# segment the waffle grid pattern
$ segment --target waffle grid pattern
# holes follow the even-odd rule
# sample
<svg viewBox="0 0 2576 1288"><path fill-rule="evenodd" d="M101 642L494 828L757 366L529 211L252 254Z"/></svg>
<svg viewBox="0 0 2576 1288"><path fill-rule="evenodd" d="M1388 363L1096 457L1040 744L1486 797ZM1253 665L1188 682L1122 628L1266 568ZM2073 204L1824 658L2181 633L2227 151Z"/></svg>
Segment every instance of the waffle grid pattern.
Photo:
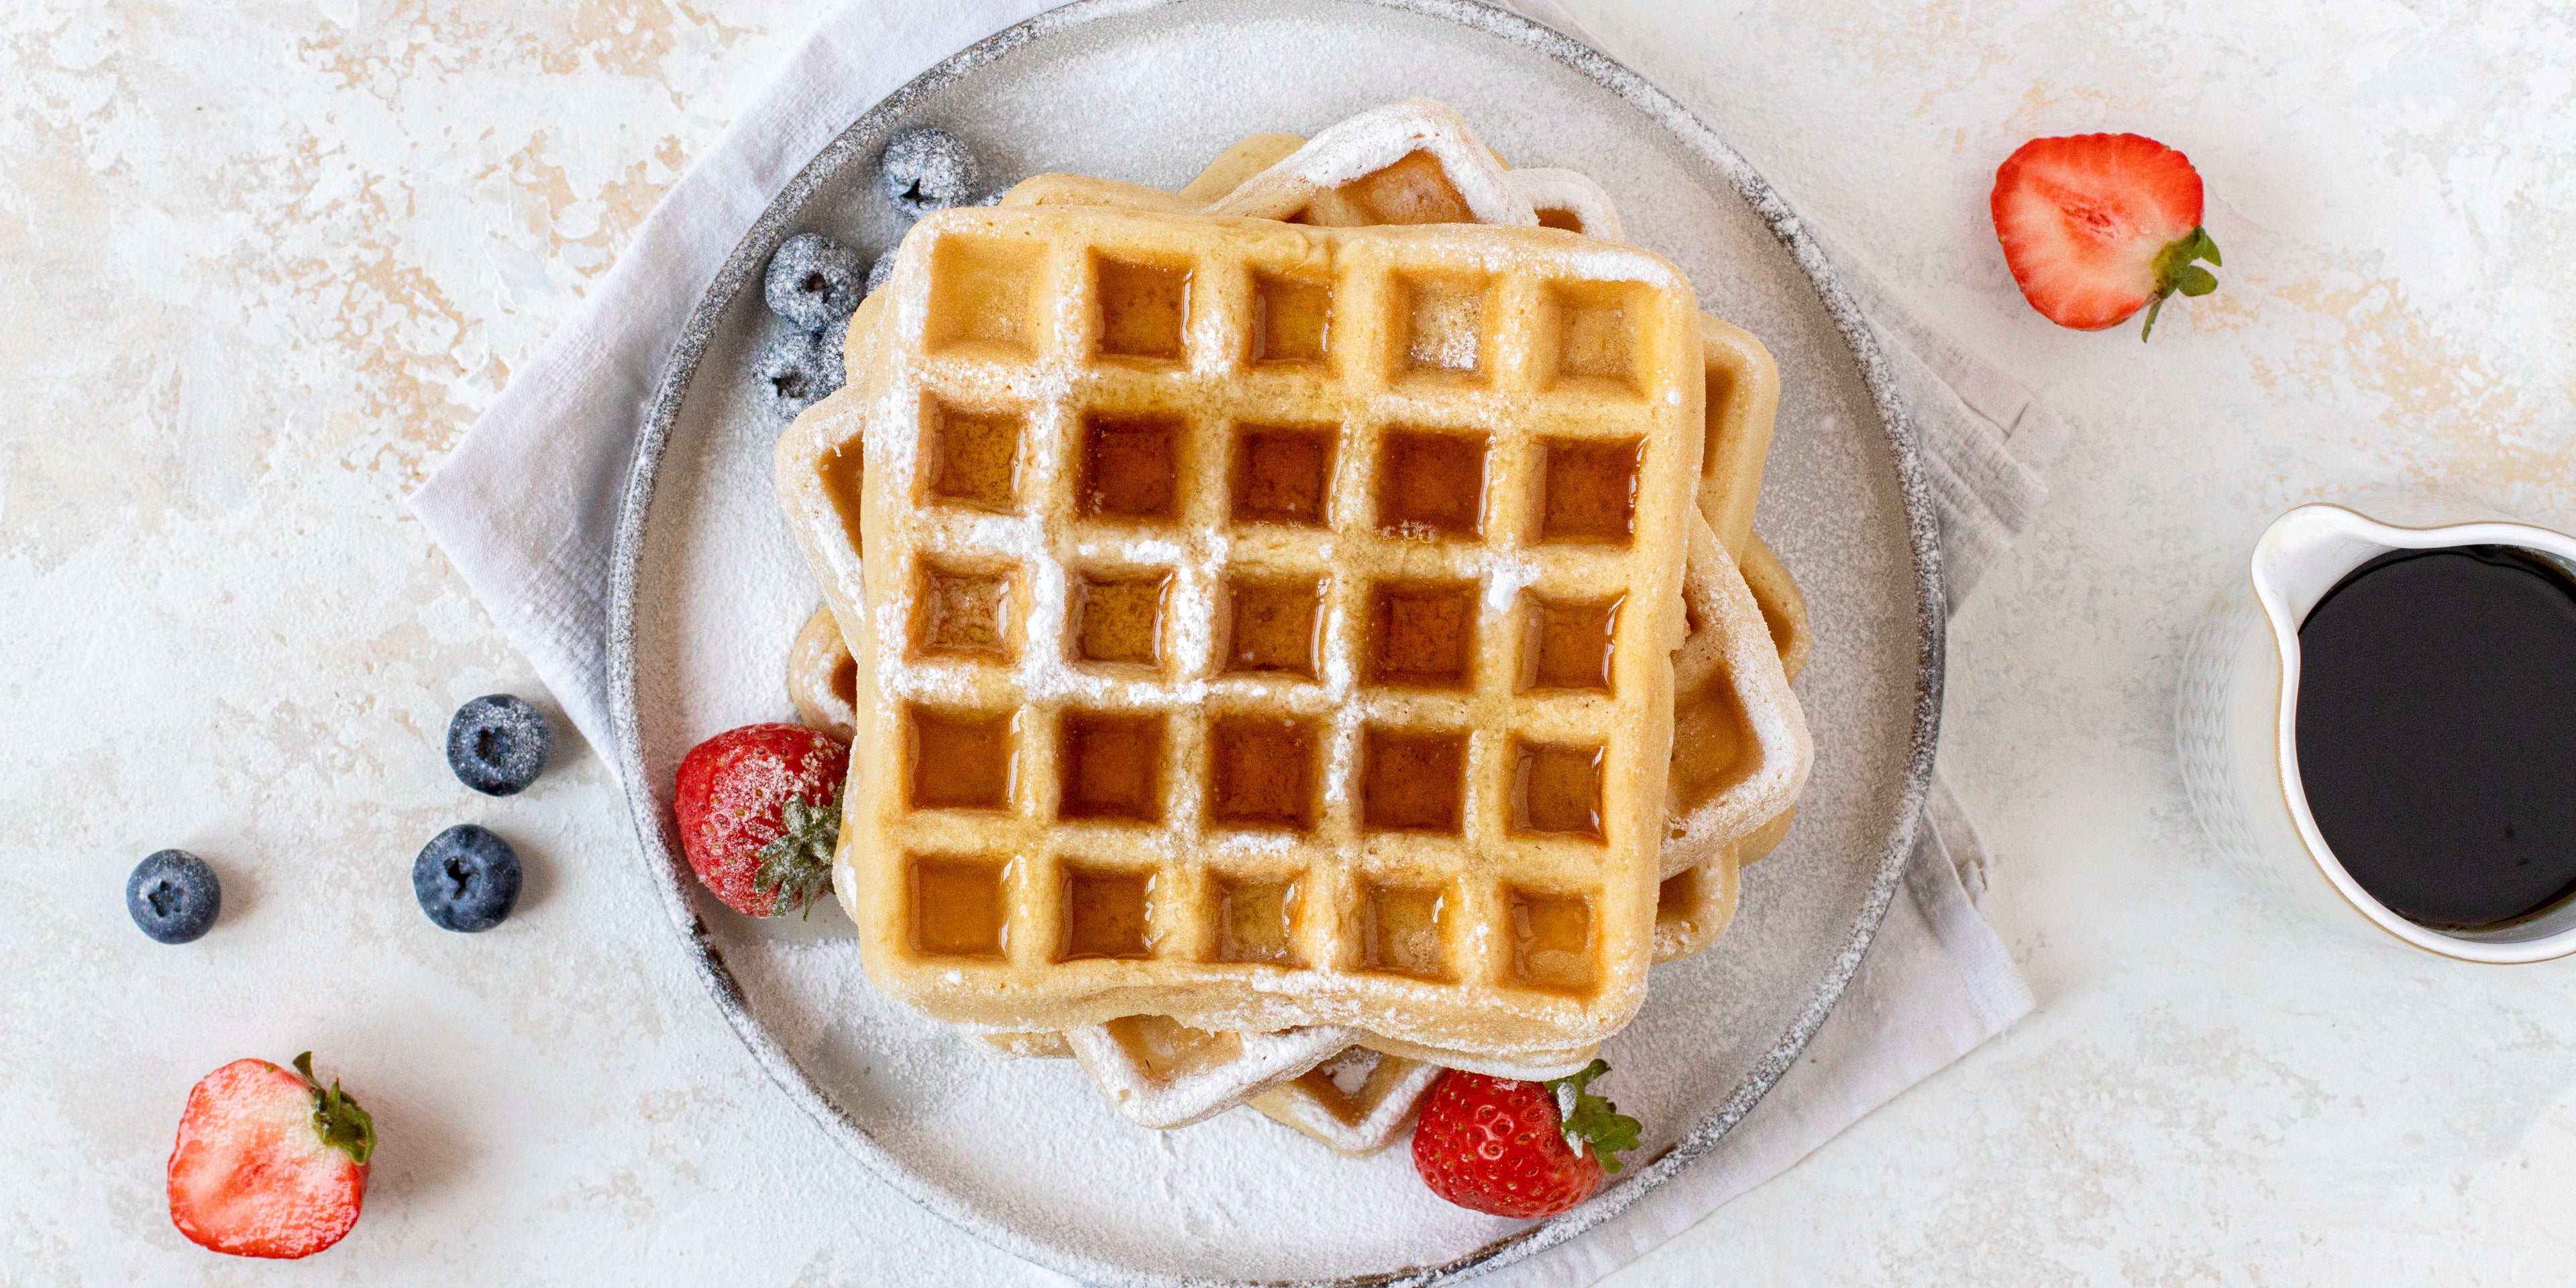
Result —
<svg viewBox="0 0 2576 1288"><path fill-rule="evenodd" d="M1682 526L1700 450L1698 315L1685 287L1652 257L1537 230L1327 230L1054 209L952 212L907 239L884 340L898 357L868 423L869 663L880 714L859 867L919 1004L992 1024L1072 998L1095 998L1100 1019L1143 1008L1123 987L1234 988L1234 1005L1174 994L1168 1014L1253 1021L1375 1018L1393 996L1418 1016L1494 1002L1531 1025L1512 1041L1579 1041L1624 1021L1642 985L1663 794ZM1326 447L1314 522L1243 524L1242 426L1322 434ZM1533 601L1593 605L1617 600L1603 690L1524 690ZM1011 503L948 482L952 426L1014 426ZM1149 648L1099 650L1078 614L1101 586L1158 584ZM1313 785L1225 785L1223 743L1263 730L1309 753ZM1590 757L1596 836L1534 833L1532 775L1580 778ZM1301 668L1248 636L1287 637L1255 590L1313 586L1314 647ZM1280 339L1276 303L1321 286L1331 293L1323 357ZM1221 826L1237 795L1311 812L1312 829ZM1463 505L1442 470L1482 451ZM1474 1026L1429 1021L1418 1033L1477 1045ZM949 987L969 974L1010 977L1007 1003L987 987ZM1276 933L1237 934L1245 915L1276 907ZM1602 461L1634 472L1604 485ZM988 807L915 809L917 799Z"/></svg>

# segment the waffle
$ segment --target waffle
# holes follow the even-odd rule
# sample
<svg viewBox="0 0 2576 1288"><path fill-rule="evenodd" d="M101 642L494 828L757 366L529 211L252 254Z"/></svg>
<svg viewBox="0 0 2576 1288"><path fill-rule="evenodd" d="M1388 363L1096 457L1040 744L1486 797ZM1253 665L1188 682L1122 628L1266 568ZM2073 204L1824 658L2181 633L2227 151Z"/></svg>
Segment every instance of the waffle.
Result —
<svg viewBox="0 0 2576 1288"><path fill-rule="evenodd" d="M1338 1026L1299 1027L1272 1033L1208 1033L1160 1016L1140 1015L1066 1030L1065 1037L1076 1058L1126 1117L1146 1127L1166 1129L1190 1125L1235 1107L1298 1077L1349 1048L1356 1033Z"/></svg>
<svg viewBox="0 0 2576 1288"><path fill-rule="evenodd" d="M1649 256L1539 229L1321 229L1069 209L1011 207L934 215L906 243L891 284L879 355L782 442L782 490L839 615L863 621L861 779L838 877L880 987L937 1015L1001 1029L1152 1014L1219 1031L1365 1021L1396 1041L1503 1056L1591 1043L1633 1014L1649 944L1644 873L1659 848L1648 768L1671 714L1663 683L1678 630L1678 534L1699 447L1701 381L1675 378L1697 323L1679 276ZM1617 614L1598 614L1616 672L1612 693L1518 692L1520 618L1553 594L1605 602L1600 586L1625 586ZM1436 482L1475 442L1413 427L1482 430L1508 503L1473 511L1482 540L1436 535L1471 522L1439 485L1379 493L1372 469L1342 468L1329 495L1289 475L1320 451L1384 457L1391 476ZM1123 316L1094 321L1092 258L1150 266L1197 262L1187 327L1165 318L1159 350ZM1325 790L1284 803L1223 766L1266 744L1308 749ZM1540 504L1531 469L1572 481L1634 471L1625 545L1529 539L1613 534L1580 485ZM1296 276L1333 264L1333 353L1297 363ZM1291 430L1245 436L1246 480L1223 472L1231 436L1208 413L1250 395L1267 423L1345 424L1347 442ZM1006 405L1039 429L1017 483L981 454ZM1296 657L1277 624L1320 598L1285 583L1328 574L1321 653ZM1555 784L1599 794L1595 838L1518 832L1572 820ZM1002 278L1016 282L1021 308L998 318L953 307ZM1306 833L1206 831L1203 818L1280 812ZM1164 539L1120 543L1108 515L1159 506ZM1238 482L1252 511L1289 522L1228 533L1214 519ZM846 508L853 482L881 577L862 577ZM1124 453L1178 450L1143 488L1112 468ZM1171 775L1099 771L1120 748L1148 750ZM923 645L1008 652L1008 666L924 657ZM1299 505L1361 519L1377 521L1298 530ZM1505 789L1525 764L1541 790L1516 806ZM1562 316L1578 337L1571 368L1555 362ZM1216 671L1226 658L1315 676ZM1473 331L1452 327L1464 309L1493 319ZM1163 408L1197 413L1159 423L1133 417ZM1009 725L955 719L968 711L1010 715ZM1147 354L1094 361L1094 344ZM1399 766L1441 768L1437 788ZM1138 562L1165 569L1146 594ZM1271 307L1256 351L1251 312Z"/></svg>
<svg viewBox="0 0 2576 1288"><path fill-rule="evenodd" d="M801 723L847 741L853 737L856 665L837 621L828 606L818 608L791 644L787 681L790 698Z"/></svg>
<svg viewBox="0 0 2576 1288"><path fill-rule="evenodd" d="M1207 205L1207 213L1337 227L1420 224L1536 225L1540 222L1527 194L1509 176L1510 172L1451 107L1419 98L1363 112L1325 129L1297 150L1243 180Z"/></svg>
<svg viewBox="0 0 2576 1288"><path fill-rule="evenodd" d="M1802 787L1813 748L1759 604L1709 523L1688 524L1691 545L1684 586L1687 639L1674 656L1674 746L1667 781L1667 824L1659 871L1666 879L1716 863L1732 867L1740 860L1735 844L1787 810ZM1729 876L1716 884L1731 893L1726 905L1731 916L1733 881Z"/></svg>
<svg viewBox="0 0 2576 1288"><path fill-rule="evenodd" d="M1625 242L1624 232L1614 204L1604 189L1588 176L1570 169L1524 168L1509 171L1509 177L1532 207L1533 215L1541 226L1558 228L1609 241Z"/></svg>
<svg viewBox="0 0 2576 1288"><path fill-rule="evenodd" d="M1733 902L1711 905L1708 894L1733 890L1732 873L1686 874L1661 883L1654 934L1655 962L1671 959L1683 944L1692 952L1714 938ZM1595 1055L1595 1047L1530 1052L1509 1059L1417 1046L1361 1033L1357 1040L1376 1043L1417 1062L1464 1068L1506 1078L1545 1079L1579 1070ZM1267 1090L1279 1075L1261 1059L1246 1060L1224 1074L1206 1067L1210 1059L1203 1051L1178 1061L1190 1066L1190 1095L1209 1110L1247 1101ZM1154 1126L1169 1116L1157 1111L1149 1062L1131 1054L1124 1073L1100 1058L1087 1061L1120 1107L1139 1106L1144 1112L1129 1115ZM999 1032L982 1035L1000 1051L1023 1057L1072 1057L1076 1051L1065 1035L1049 1032ZM879 309L870 309L858 319L848 353L850 370L864 374L874 371L873 321ZM1235 1041L1231 1036L1166 1025L1155 1041L1166 1047L1189 1040L1210 1046ZM811 460L826 459L826 454L792 444L781 447L783 455ZM1108 1026L1095 1025L1094 1043L1109 1040ZM1695 516L1688 521L1694 529L1705 527ZM1162 1061L1173 1064L1175 1057L1167 1051Z"/></svg>
<svg viewBox="0 0 2576 1288"><path fill-rule="evenodd" d="M1774 552L1757 535L1749 543L1741 568L1780 658L1785 679L1794 682L1802 672L1812 648L1812 636L1804 597ZM1736 842L1738 864L1750 864L1769 854L1783 839L1795 819L1794 804Z"/></svg>
<svg viewBox="0 0 2576 1288"><path fill-rule="evenodd" d="M1793 579L1768 545L1755 536L1740 562L1741 570L1763 614L1786 675L1792 682L1802 673L1813 644L1806 602Z"/></svg>
<svg viewBox="0 0 2576 1288"><path fill-rule="evenodd" d="M991 1031L978 1034L982 1041L999 1053L1019 1058L1073 1058L1073 1048L1063 1033L1054 1031L1021 1031L1011 1032Z"/></svg>
<svg viewBox="0 0 2576 1288"><path fill-rule="evenodd" d="M1017 1055L1072 1055L1125 1116L1141 1125L1161 1129L1183 1127L1268 1096L1335 1058L1357 1054L1432 1070L1453 1066L1508 1079L1545 1080L1580 1071L1597 1053L1597 1045L1509 1060L1415 1047L1345 1026L1306 1026L1269 1033L1209 1032L1157 1015L1139 1015L1067 1029L1058 1045L1036 1040L1056 1035L1012 1034L996 1046ZM1375 1049L1394 1044L1398 1054Z"/></svg>
<svg viewBox="0 0 2576 1288"><path fill-rule="evenodd" d="M1257 1096L1249 1103L1262 1114L1296 1129L1348 1157L1366 1157L1382 1151L1409 1130L1442 1067L1353 1046L1308 1071Z"/></svg>
<svg viewBox="0 0 2576 1288"><path fill-rule="evenodd" d="M1233 192L1247 180L1292 155L1305 145L1306 139L1294 134L1276 133L1249 136L1223 152L1175 194L1197 211Z"/></svg>

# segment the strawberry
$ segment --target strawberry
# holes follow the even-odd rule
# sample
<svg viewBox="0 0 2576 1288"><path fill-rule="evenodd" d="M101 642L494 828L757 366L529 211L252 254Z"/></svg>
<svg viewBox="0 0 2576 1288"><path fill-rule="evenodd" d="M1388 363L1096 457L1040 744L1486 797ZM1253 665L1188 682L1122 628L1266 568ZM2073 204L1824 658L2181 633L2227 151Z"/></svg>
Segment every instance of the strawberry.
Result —
<svg viewBox="0 0 2576 1288"><path fill-rule="evenodd" d="M2140 135L2093 135L2031 139L2001 164L1991 198L1991 215L2011 273L2032 306L2050 320L2071 329L2100 330L2119 324L2145 306L2148 313L2140 338L2146 339L2165 299L2176 293L2195 298L2217 289L2217 279L2194 261L2221 264L2219 251L2202 226L2203 182L2184 154Z"/></svg>
<svg viewBox="0 0 2576 1288"><path fill-rule="evenodd" d="M1598 1058L1577 1074L1543 1083L1502 1079L1458 1070L1445 1070L1432 1085L1412 1140L1417 1172L1434 1192L1451 1203L1489 1214L1519 1218L1541 1218L1567 1211L1591 1195L1607 1174L1621 1170L1616 1152L1637 1148L1640 1124L1585 1088L1610 1067Z"/></svg>
<svg viewBox="0 0 2576 1288"><path fill-rule="evenodd" d="M167 1199L172 1221L187 1238L213 1251L240 1256L287 1259L307 1257L339 1242L359 1219L376 1138L371 1117L335 1083L326 1090L316 1081L308 1052L296 1057L292 1071L259 1059L239 1059L205 1076L190 1092L167 1169Z"/></svg>
<svg viewBox="0 0 2576 1288"><path fill-rule="evenodd" d="M842 741L798 724L768 723L737 728L711 737L688 751L677 772L674 803L685 854L700 880L728 906L756 918L806 910L829 887L832 856L840 826L840 791L851 753Z"/></svg>

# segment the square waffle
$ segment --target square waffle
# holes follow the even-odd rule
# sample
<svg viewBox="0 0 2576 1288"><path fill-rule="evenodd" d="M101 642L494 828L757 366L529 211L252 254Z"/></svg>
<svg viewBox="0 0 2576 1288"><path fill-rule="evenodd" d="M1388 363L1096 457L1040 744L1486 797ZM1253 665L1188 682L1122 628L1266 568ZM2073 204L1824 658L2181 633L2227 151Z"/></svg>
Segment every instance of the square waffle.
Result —
<svg viewBox="0 0 2576 1288"><path fill-rule="evenodd" d="M1698 324L1685 285L1652 256L1539 229L1321 229L1080 209L1023 208L943 213L908 238L875 324L884 352L782 445L782 490L844 622L861 622L862 747L838 880L880 986L936 1014L996 1028L1048 1027L1154 1012L1215 1029L1362 1022L1403 1041L1498 1052L1584 1044L1625 1022L1642 984L1670 703L1668 650L1679 636L1680 517L1699 461L1702 381L1682 377ZM1545 602L1596 610L1607 665L1590 688L1527 683L1540 652L1570 667L1569 640L1525 639Z"/></svg>

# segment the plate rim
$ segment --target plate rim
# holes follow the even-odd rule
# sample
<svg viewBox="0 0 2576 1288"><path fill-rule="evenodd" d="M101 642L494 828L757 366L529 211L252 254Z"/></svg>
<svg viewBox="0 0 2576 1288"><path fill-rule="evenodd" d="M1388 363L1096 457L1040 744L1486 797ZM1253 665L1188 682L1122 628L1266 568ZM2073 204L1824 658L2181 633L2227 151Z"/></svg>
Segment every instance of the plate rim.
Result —
<svg viewBox="0 0 2576 1288"><path fill-rule="evenodd" d="M1714 1147L1791 1068L1850 983L1889 907L1915 845L1937 748L1945 672L1946 602L1930 484L1920 461L1917 433L1871 325L1796 212L1756 169L1685 106L1606 53L1530 18L1477 0L1334 0L1441 19L1546 56L1654 119L1688 149L1715 168L1797 263L1857 364L1890 450L1906 517L1917 609L1915 697L1898 816L1878 856L1869 887L1832 961L1778 1040L1746 1070L1716 1107L1685 1130L1665 1152L1571 1211L1507 1234L1444 1262L1304 1283L1313 1287L1452 1282L1504 1267L1572 1239L1626 1210ZM642 855L694 971L727 1022L773 1082L832 1138L899 1194L990 1245L1085 1282L1179 1288L1209 1281L1110 1262L1019 1230L894 1156L862 1123L823 1093L759 1020L689 894L690 870L644 771L635 684L634 614L644 535L663 453L695 372L732 300L753 278L767 250L789 232L787 216L873 136L867 127L1042 38L1102 19L1190 5L1195 0L1071 0L953 52L871 106L837 134L770 200L701 292L674 345L637 440L620 501L607 610L608 681L615 761Z"/></svg>

